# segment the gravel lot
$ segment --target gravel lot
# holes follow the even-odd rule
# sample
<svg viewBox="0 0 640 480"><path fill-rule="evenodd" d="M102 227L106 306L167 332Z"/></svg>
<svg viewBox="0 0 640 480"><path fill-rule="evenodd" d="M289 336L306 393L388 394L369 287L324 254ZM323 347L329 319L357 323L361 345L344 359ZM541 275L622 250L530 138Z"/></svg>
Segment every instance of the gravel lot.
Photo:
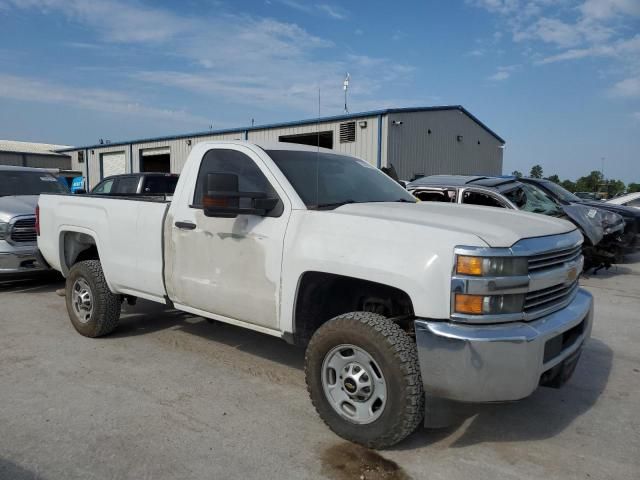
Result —
<svg viewBox="0 0 640 480"><path fill-rule="evenodd" d="M540 389L531 397L519 403L484 406L458 426L443 430L421 430L395 448L377 453L354 447L332 434L317 417L307 397L302 369L304 352L277 339L143 303L126 308L120 328L110 337L92 340L76 334L68 319L63 299L54 293L63 284L32 281L0 284L0 479L221 479L225 478L446 479L578 479L640 479L640 255L626 264L584 279L582 283L596 296L596 317L593 333L572 380L562 390Z"/></svg>

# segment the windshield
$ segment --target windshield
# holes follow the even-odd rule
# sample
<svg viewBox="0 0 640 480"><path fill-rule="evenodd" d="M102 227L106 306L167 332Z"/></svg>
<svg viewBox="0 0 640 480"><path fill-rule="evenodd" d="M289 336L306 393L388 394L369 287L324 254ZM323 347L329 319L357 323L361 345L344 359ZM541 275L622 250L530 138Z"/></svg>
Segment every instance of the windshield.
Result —
<svg viewBox="0 0 640 480"><path fill-rule="evenodd" d="M569 202L569 203L576 202L581 202L581 199L575 195L554 182L548 181L549 182L544 182L544 186L547 188L562 201Z"/></svg>
<svg viewBox="0 0 640 480"><path fill-rule="evenodd" d="M538 187L530 184L520 184L515 188L502 193L521 210L530 212L543 214L551 216L556 216L563 215L562 209L551 197Z"/></svg>
<svg viewBox="0 0 640 480"><path fill-rule="evenodd" d="M332 208L348 203L389 202L408 202L415 203L416 199L401 186L386 175L367 163L353 157L322 152L285 150L269 150L268 153L289 181L308 208Z"/></svg>
<svg viewBox="0 0 640 480"><path fill-rule="evenodd" d="M68 189L58 181L56 177L46 172L18 171L6 171L0 171L0 196L9 196L38 195L41 193L68 193Z"/></svg>

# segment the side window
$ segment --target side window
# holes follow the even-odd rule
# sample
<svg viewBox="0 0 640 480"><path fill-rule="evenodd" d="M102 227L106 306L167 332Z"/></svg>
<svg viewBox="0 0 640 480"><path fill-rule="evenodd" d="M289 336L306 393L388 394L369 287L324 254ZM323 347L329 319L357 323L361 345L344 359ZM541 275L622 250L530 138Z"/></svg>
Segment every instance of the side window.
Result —
<svg viewBox="0 0 640 480"><path fill-rule="evenodd" d="M426 190L414 193L414 197L415 196L422 201L440 202L451 203L456 203L456 191L452 189L438 189L436 190Z"/></svg>
<svg viewBox="0 0 640 480"><path fill-rule="evenodd" d="M635 207L640 207L640 198L636 198L626 203L626 206Z"/></svg>
<svg viewBox="0 0 640 480"><path fill-rule="evenodd" d="M462 197L462 202L465 204L505 208L505 206L495 198L492 196L482 192L478 192L470 190L465 190Z"/></svg>
<svg viewBox="0 0 640 480"><path fill-rule="evenodd" d="M114 181L113 179L109 179L104 181L97 186L91 193L98 194L109 194L111 191Z"/></svg>
<svg viewBox="0 0 640 480"><path fill-rule="evenodd" d="M268 197L278 197L267 179L252 159L240 152L234 150L218 149L214 149L207 152L202 161L197 179L193 202L193 207L200 208L202 207L206 184L206 178L208 173L231 173L238 175L238 187L240 191L262 192L266 193ZM240 201L239 207L248 208L251 206L251 200L243 197Z"/></svg>
<svg viewBox="0 0 640 480"><path fill-rule="evenodd" d="M122 194L136 194L139 181L139 177L133 176L128 176L124 177L120 177L117 182L115 190L115 193Z"/></svg>

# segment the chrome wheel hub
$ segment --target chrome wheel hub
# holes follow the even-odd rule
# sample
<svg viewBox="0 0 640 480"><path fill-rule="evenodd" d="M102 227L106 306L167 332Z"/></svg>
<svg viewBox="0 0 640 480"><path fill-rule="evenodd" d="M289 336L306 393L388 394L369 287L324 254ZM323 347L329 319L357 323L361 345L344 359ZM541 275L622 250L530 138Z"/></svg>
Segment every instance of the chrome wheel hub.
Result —
<svg viewBox="0 0 640 480"><path fill-rule="evenodd" d="M91 319L93 308L93 299L91 289L87 281L83 278L79 278L74 283L72 288L71 297L72 306L78 320L82 323L88 323Z"/></svg>
<svg viewBox="0 0 640 480"><path fill-rule="evenodd" d="M354 345L344 344L333 348L325 357L322 367L322 384L325 395L334 410L343 417L354 423L365 424L375 421L382 413L386 404L387 390L386 382L381 370L370 354L363 349Z"/></svg>

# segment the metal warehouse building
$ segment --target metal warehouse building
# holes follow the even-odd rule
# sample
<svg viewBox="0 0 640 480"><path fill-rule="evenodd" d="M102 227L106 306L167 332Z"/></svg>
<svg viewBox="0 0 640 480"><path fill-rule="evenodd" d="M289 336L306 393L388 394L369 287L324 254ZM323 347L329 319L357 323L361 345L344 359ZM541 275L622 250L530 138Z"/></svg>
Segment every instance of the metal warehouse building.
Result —
<svg viewBox="0 0 640 480"><path fill-rule="evenodd" d="M42 168L65 170L70 170L72 161L69 154L57 153L57 150L73 148L68 146L7 140L0 140L0 165L20 166Z"/></svg>
<svg viewBox="0 0 640 480"><path fill-rule="evenodd" d="M410 179L416 176L445 173L450 174L479 174L494 175L501 174L504 140L461 106L390 109L300 121L205 132L61 149L56 151L71 156L73 170L82 170L90 189L108 175L143 171L180 172L193 146L199 142L215 140L246 140L256 142L269 142L280 141L316 145L359 157L377 167L393 165L402 179Z"/></svg>

